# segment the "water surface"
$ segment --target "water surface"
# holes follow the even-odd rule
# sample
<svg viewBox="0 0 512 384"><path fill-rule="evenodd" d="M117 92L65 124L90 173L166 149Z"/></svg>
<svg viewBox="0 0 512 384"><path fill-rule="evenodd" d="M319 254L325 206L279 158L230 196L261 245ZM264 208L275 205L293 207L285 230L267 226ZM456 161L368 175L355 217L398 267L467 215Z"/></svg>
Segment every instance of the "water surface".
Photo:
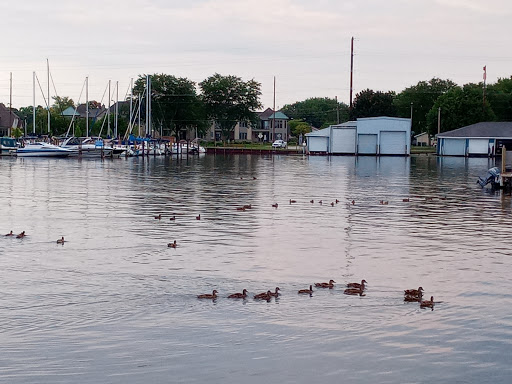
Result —
<svg viewBox="0 0 512 384"><path fill-rule="evenodd" d="M420 157L402 158L369 157L209 156L179 160L168 158L101 160L0 158L1 233L27 231L26 239L0 237L0 324L0 379L10 383L137 383L144 382L217 383L307 382L408 383L438 382L463 383L504 382L511 381L512 327L511 195L481 190L475 180L494 164L486 159ZM252 295L278 286L283 290L281 298L267 302L227 300L226 295L247 288ZM416 303L403 303L403 290L420 286L438 302L433 311L420 309ZM365 297L343 295L343 284L364 279L370 283ZM316 290L311 297L298 295L297 290L329 278L338 281L335 289ZM218 289L220 296L215 302L198 300L195 295ZM251 203L251 209L237 212L236 208ZM55 243L63 235L67 241L63 246ZM177 250L166 246L177 239Z"/></svg>

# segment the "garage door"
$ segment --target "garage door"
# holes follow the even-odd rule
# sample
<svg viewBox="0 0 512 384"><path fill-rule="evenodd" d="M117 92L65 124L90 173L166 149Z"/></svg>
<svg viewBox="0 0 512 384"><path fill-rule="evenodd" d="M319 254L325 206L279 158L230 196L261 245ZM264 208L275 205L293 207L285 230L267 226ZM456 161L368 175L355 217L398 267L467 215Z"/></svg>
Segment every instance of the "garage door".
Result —
<svg viewBox="0 0 512 384"><path fill-rule="evenodd" d="M328 150L328 143L329 137L327 136L309 136L307 137L308 145L308 150L311 152L327 152Z"/></svg>
<svg viewBox="0 0 512 384"><path fill-rule="evenodd" d="M367 154L371 154L375 155L377 152L377 135L375 134L359 134L358 137L358 154L364 155Z"/></svg>
<svg viewBox="0 0 512 384"><path fill-rule="evenodd" d="M466 146L466 139L452 139L444 138L443 141L442 154L448 156L465 156Z"/></svg>
<svg viewBox="0 0 512 384"><path fill-rule="evenodd" d="M336 128L332 128L332 134L331 153L342 153L353 154L357 151L355 150L356 144L356 129L352 129L344 128L346 129Z"/></svg>
<svg viewBox="0 0 512 384"><path fill-rule="evenodd" d="M380 155L403 155L407 154L406 132L402 131L381 131L380 138Z"/></svg>
<svg viewBox="0 0 512 384"><path fill-rule="evenodd" d="M469 139L468 153L471 155L487 155L489 150L489 140L487 139Z"/></svg>

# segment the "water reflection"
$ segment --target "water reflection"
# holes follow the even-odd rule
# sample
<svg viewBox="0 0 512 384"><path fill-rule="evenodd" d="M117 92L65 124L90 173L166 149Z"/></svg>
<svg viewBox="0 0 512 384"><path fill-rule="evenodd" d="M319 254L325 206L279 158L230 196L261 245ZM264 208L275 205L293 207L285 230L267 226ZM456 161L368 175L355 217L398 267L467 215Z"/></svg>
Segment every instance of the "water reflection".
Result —
<svg viewBox="0 0 512 384"><path fill-rule="evenodd" d="M26 239L1 238L0 260L3 276L0 299L2 330L0 375L12 382L109 382L167 381L170 376L178 382L274 381L301 382L333 378L361 382L486 381L489 376L501 383L512 376L507 359L512 331L510 267L508 225L511 212L510 195L486 192L474 183L492 164L486 159L419 157L303 157L239 155L192 157L179 160L168 158L86 161L36 159L0 159L0 198L3 202L1 231L28 232ZM418 303L403 303L403 290L420 285L439 302L433 310L420 310ZM343 295L344 282L368 280L366 297ZM332 279L338 282L333 290L314 289L312 296L301 297L296 292L312 283ZM252 300L253 295L277 287L281 288L282 297L261 302ZM226 295L247 288L250 300L227 300ZM219 299L205 303L195 296L217 289ZM68 240L64 246L55 243L62 235ZM246 203L253 208L243 211L235 210ZM177 249L166 246L177 239Z"/></svg>

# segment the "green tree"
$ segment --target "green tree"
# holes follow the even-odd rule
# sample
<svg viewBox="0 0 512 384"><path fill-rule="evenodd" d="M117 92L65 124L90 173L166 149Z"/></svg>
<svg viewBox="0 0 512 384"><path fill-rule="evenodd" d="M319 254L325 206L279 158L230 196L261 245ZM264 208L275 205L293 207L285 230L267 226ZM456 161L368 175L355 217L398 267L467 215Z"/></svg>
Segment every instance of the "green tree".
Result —
<svg viewBox="0 0 512 384"><path fill-rule="evenodd" d="M186 78L179 78L172 75L162 74L151 75L152 119L156 131L162 126L163 133L178 136L180 131L192 128L197 128L199 133L206 131L206 120L201 100L197 94L196 89L196 84L192 81ZM145 75L138 78L135 84L134 90L135 94L145 95L146 79ZM145 119L145 104L146 100L144 99L142 104L141 113Z"/></svg>
<svg viewBox="0 0 512 384"><path fill-rule="evenodd" d="M75 108L75 106L74 102L71 98L67 97L54 96L52 98L54 101L53 105L50 107L59 113L62 113L66 108L71 107Z"/></svg>
<svg viewBox="0 0 512 384"><path fill-rule="evenodd" d="M367 89L360 92L355 96L351 113L351 121L358 118L371 117L386 116L397 117L397 109L393 102L395 95L395 93L391 91L387 92L375 91Z"/></svg>
<svg viewBox="0 0 512 384"><path fill-rule="evenodd" d="M497 82L488 86L486 91L487 99L493 110L495 114L498 121L512 121L512 77L510 78L499 78Z"/></svg>
<svg viewBox="0 0 512 384"><path fill-rule="evenodd" d="M457 85L451 80L444 80L437 78L433 78L428 81L421 81L416 84L405 89L396 96L394 103L397 109L398 116L407 118L411 117L411 104L413 109L412 124L412 131L417 134L427 130L427 115L436 101L438 97Z"/></svg>
<svg viewBox="0 0 512 384"><path fill-rule="evenodd" d="M16 127L11 130L11 134L14 138L18 139L23 136L23 132L20 128Z"/></svg>
<svg viewBox="0 0 512 384"><path fill-rule="evenodd" d="M221 130L223 139L228 139L233 131L237 122L248 122L255 123L257 120L256 110L262 107L259 98L261 91L261 84L254 80L244 81L239 77L233 76L225 76L218 74L214 74L199 84L202 91L202 97L204 104L206 114Z"/></svg>
<svg viewBox="0 0 512 384"><path fill-rule="evenodd" d="M291 120L290 122L289 120L289 125L292 136L297 137L301 134L305 134L311 132L311 126L307 123L305 121L297 120Z"/></svg>
<svg viewBox="0 0 512 384"><path fill-rule="evenodd" d="M338 109L339 109L340 122L344 122L348 120L349 114L347 105L343 103L338 103L335 99L324 97L326 98L309 98L303 101L299 101L292 104L286 105L280 110L292 119L301 120L317 128L323 128L337 123L337 119Z"/></svg>
<svg viewBox="0 0 512 384"><path fill-rule="evenodd" d="M450 131L465 126L484 121L490 121L495 120L495 115L488 102L483 103L482 84L467 84L462 87L454 87L439 97L427 115L427 123L429 132L437 132L438 107L441 107L441 132Z"/></svg>

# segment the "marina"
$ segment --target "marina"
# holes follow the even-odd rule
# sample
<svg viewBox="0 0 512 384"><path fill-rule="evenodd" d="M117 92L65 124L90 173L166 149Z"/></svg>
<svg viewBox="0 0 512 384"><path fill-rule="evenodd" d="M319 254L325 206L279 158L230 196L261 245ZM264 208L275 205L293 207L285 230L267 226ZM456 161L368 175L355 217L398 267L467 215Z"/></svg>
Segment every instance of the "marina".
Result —
<svg viewBox="0 0 512 384"><path fill-rule="evenodd" d="M29 372L37 372L38 382L168 382L235 382L314 382L333 379L367 383L426 382L506 382L512 373L507 357L512 349L511 282L507 274L512 266L508 227L502 223L511 219L511 194L480 188L474 181L495 163L488 158L279 156L206 154L179 158L166 156L74 161L59 159L0 157L0 199L10 202L3 207L2 233L26 231L24 238L0 237L0 268L4 271L0 299L1 340L0 375L11 383L28 383L33 379ZM404 290L423 286L425 306L404 300ZM344 294L346 283L367 281L363 296ZM280 297L254 301L254 295L280 287ZM227 299L228 295L247 289L248 299ZM335 280L333 288L319 289L314 283ZM217 300L196 298L217 291ZM297 294L313 284L312 294ZM426 305L432 295L435 301L433 308Z"/></svg>

